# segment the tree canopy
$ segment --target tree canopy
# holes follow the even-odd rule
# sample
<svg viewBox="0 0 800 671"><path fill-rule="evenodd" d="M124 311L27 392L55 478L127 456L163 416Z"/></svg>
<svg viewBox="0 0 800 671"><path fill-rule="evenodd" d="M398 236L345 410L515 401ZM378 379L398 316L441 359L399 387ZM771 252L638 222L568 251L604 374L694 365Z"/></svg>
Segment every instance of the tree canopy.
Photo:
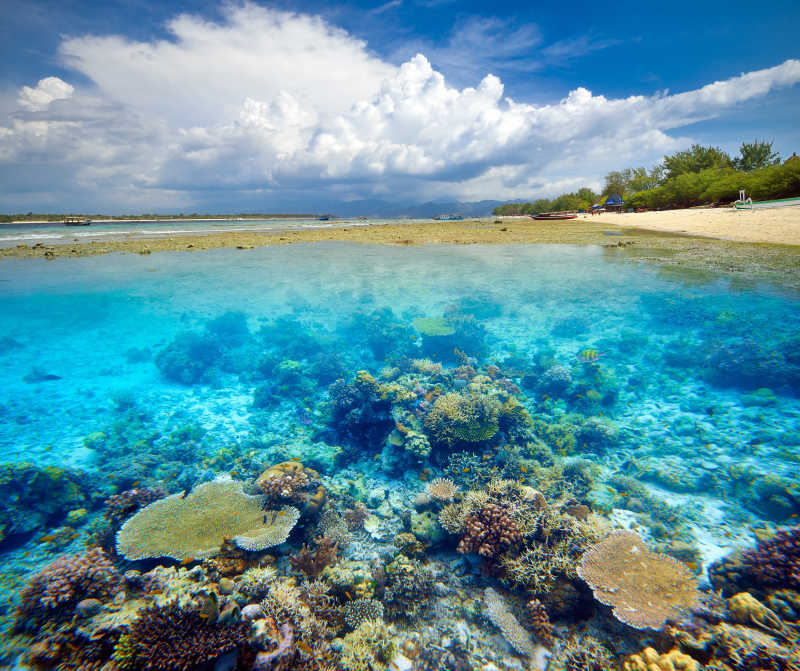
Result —
<svg viewBox="0 0 800 671"><path fill-rule="evenodd" d="M773 142L755 140L751 143L742 143L739 150L740 156L734 159L734 167L739 170L749 172L780 163L780 156L778 152L773 151Z"/></svg>

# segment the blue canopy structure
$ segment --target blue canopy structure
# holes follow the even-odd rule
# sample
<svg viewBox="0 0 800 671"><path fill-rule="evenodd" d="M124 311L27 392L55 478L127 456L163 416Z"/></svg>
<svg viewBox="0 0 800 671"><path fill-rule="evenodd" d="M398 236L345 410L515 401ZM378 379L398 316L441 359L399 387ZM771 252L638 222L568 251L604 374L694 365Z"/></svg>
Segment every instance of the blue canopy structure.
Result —
<svg viewBox="0 0 800 671"><path fill-rule="evenodd" d="M607 206L619 206L621 207L624 203L623 199L617 194L613 194L606 199L605 204Z"/></svg>

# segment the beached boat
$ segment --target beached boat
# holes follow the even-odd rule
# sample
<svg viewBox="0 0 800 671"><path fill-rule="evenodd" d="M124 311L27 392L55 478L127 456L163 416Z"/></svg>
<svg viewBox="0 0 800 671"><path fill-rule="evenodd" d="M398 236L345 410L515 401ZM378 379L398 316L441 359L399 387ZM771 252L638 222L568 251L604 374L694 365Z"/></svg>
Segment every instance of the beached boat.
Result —
<svg viewBox="0 0 800 671"><path fill-rule="evenodd" d="M549 212L547 213L543 213L532 215L530 215L532 219L537 220L568 220L577 219L577 212Z"/></svg>
<svg viewBox="0 0 800 671"><path fill-rule="evenodd" d="M65 217L63 224L66 226L87 226L91 224L91 219L83 217Z"/></svg>
<svg viewBox="0 0 800 671"><path fill-rule="evenodd" d="M734 203L734 207L737 209L767 209L779 207L794 206L800 206L800 197L795 197L793 198L789 198L773 200L752 202L749 198L746 200L739 200Z"/></svg>
<svg viewBox="0 0 800 671"><path fill-rule="evenodd" d="M457 221L465 219L462 215L456 215L442 214L433 218L434 220L441 221Z"/></svg>

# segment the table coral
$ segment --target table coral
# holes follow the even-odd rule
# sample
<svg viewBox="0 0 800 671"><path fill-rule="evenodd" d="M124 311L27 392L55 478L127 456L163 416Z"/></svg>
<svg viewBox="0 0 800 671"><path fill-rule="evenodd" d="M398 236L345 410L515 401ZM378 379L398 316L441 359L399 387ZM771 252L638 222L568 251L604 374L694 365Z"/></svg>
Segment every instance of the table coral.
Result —
<svg viewBox="0 0 800 671"><path fill-rule="evenodd" d="M677 617L683 611L697 602L698 594L696 580L687 566L669 556L651 552L638 535L629 531L617 531L598 543L586 552L577 568L578 575L591 586L597 600L611 606L613 614L621 621L635 628L647 628L660 629L668 618Z"/></svg>
<svg viewBox="0 0 800 671"><path fill-rule="evenodd" d="M224 537L232 537L237 544L246 549L264 549L285 541L300 514L295 508L293 513L287 507L280 511L263 511L262 497L244 494L242 483L226 478L219 479L198 486L190 494L180 493L158 500L144 508L123 524L117 535L117 551L128 559L141 559L155 557L170 557L178 559L211 557L218 554Z"/></svg>

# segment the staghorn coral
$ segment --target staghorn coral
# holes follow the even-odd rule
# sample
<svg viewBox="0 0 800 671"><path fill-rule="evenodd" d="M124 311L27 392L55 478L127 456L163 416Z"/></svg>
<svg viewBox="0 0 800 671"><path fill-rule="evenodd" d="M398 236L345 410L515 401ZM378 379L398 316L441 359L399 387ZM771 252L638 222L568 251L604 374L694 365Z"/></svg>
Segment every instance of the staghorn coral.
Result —
<svg viewBox="0 0 800 671"><path fill-rule="evenodd" d="M560 645L548 667L548 671L612 671L618 668L614 662L614 657L609 649L591 636L574 637L565 641Z"/></svg>
<svg viewBox="0 0 800 671"><path fill-rule="evenodd" d="M341 666L349 671L382 671L387 668L395 650L395 645L393 641L393 633L389 626L379 620L366 620L360 624L358 628L344 637L341 658Z"/></svg>
<svg viewBox="0 0 800 671"><path fill-rule="evenodd" d="M443 529L451 534L459 534L463 531L464 523L464 507L459 504L447 504L441 510L438 517L439 522Z"/></svg>
<svg viewBox="0 0 800 671"><path fill-rule="evenodd" d="M287 506L281 511L263 511L261 497L248 495L243 492L241 483L227 478L218 479L198 486L187 495L180 493L153 502L125 522L117 534L116 543L118 553L131 560L155 557L171 557L177 559L212 557L218 554L224 537L232 537L235 543L245 549L264 549L284 542L297 520L296 509Z"/></svg>
<svg viewBox="0 0 800 671"><path fill-rule="evenodd" d="M317 523L317 528L321 535L325 536L337 543L340 548L345 548L350 542L352 537L346 519L333 509L328 509L321 514Z"/></svg>
<svg viewBox="0 0 800 671"><path fill-rule="evenodd" d="M639 655L631 655L623 664L623 671L700 671L702 665L690 656L677 649L673 649L661 655L652 647L646 647Z"/></svg>
<svg viewBox="0 0 800 671"><path fill-rule="evenodd" d="M345 622L351 630L357 629L365 620L383 620L384 608L382 603L374 599L369 599L361 598L345 603L342 607L342 614Z"/></svg>
<svg viewBox="0 0 800 671"><path fill-rule="evenodd" d="M128 647L135 649L135 667L147 671L161 671L165 669L180 669L184 671L212 671L220 658L226 655L238 656L240 665L248 654L254 654L249 638L250 625L245 622L208 622L200 611L184 610L174 603L162 606L155 605L144 609L130 627Z"/></svg>
<svg viewBox="0 0 800 671"><path fill-rule="evenodd" d="M464 519L463 531L464 535L458 545L458 551L463 554L475 552L485 558L494 557L507 548L519 542L522 538L518 525L501 506L488 502L477 514L469 515Z"/></svg>
<svg viewBox="0 0 800 671"><path fill-rule="evenodd" d="M458 487L451 479L443 478L437 478L426 485L426 493L433 499L443 502L447 502L452 501L458 491Z"/></svg>
<svg viewBox="0 0 800 671"><path fill-rule="evenodd" d="M317 578L327 566L335 562L336 557L338 550L338 545L328 537L324 536L314 541L317 547L312 551L308 546L304 544L301 550L294 556L290 556L289 561L293 569L297 571L302 571L310 579Z"/></svg>
<svg viewBox="0 0 800 671"><path fill-rule="evenodd" d="M256 484L266 496L268 502L292 503L298 506L304 516L316 515L321 509L327 499L327 493L324 487L320 482L318 473L314 470L306 467L298 461L286 461L269 467L256 479Z"/></svg>
<svg viewBox="0 0 800 671"><path fill-rule="evenodd" d="M617 619L635 628L647 628L660 629L668 618L677 617L683 611L693 606L698 600L698 594L696 580L687 566L669 556L651 552L636 533L628 531L617 531L596 544L586 552L577 568L577 573L592 589L597 600L611 606Z"/></svg>
<svg viewBox="0 0 800 671"><path fill-rule="evenodd" d="M81 600L91 598L102 600L109 598L122 588L122 578L101 548L94 548L81 555L69 555L60 557L45 567L31 579L21 593L21 599L16 614L16 626L21 629L27 624L37 625L47 620L61 619L72 615L75 605Z"/></svg>
<svg viewBox="0 0 800 671"><path fill-rule="evenodd" d="M514 616L508 609L502 597L492 588L486 588L484 595L485 613L488 618L502 633L504 637L518 653L528 657L541 656L542 652L540 648L534 644L529 635Z"/></svg>

